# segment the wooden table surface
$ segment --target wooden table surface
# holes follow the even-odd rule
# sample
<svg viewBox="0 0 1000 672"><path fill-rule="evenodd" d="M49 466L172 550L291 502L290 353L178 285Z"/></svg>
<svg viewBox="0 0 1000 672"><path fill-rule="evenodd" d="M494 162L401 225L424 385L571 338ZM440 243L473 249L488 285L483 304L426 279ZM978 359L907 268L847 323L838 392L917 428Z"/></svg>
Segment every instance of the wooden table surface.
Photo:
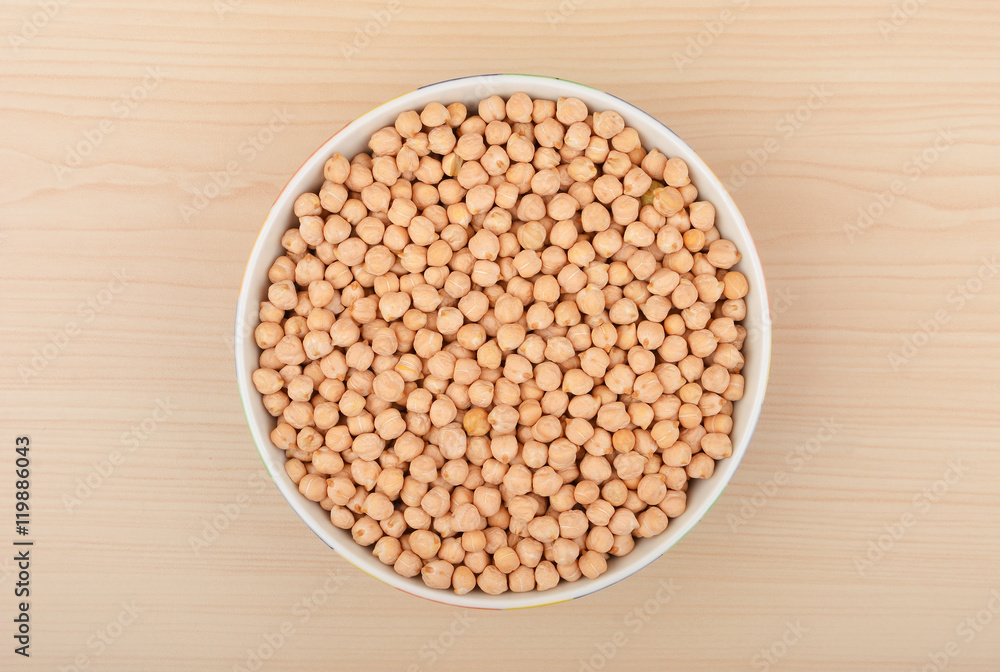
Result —
<svg viewBox="0 0 1000 672"><path fill-rule="evenodd" d="M1000 663L1000 265L1000 163L1000 8L990 2L716 0L678 3L516 2L345 2L21 0L0 7L0 193L2 426L0 572L0 670L553 670L997 670ZM243 268L268 206L300 163L342 124L385 100L435 80L486 72L532 72L580 81L635 102L687 139L729 187L749 223L765 266L775 325L768 399L751 449L723 498L680 544L643 572L592 597L540 609L500 613L474 612L421 601L382 585L342 561L303 525L267 479L246 428L236 392L230 335ZM14 491L15 437L31 439L31 659L15 655Z"/></svg>

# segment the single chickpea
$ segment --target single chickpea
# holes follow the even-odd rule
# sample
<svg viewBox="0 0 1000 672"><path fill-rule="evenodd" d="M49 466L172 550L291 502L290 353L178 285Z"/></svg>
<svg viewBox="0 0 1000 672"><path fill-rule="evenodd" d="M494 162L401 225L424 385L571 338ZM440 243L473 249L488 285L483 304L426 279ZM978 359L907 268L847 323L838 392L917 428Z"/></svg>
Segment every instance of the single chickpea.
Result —
<svg viewBox="0 0 1000 672"><path fill-rule="evenodd" d="M478 577L477 582L479 588L489 595L499 595L508 590L507 575L502 572L494 565L489 565L484 568L482 572Z"/></svg>
<svg viewBox="0 0 1000 672"><path fill-rule="evenodd" d="M301 217L313 215L320 215L322 212L319 201L319 197L315 194L305 193L296 198L293 208L296 217Z"/></svg>
<svg viewBox="0 0 1000 672"><path fill-rule="evenodd" d="M627 480L638 478L642 475L646 462L646 458L636 452L625 452L616 456L614 460L615 471L620 479Z"/></svg>
<svg viewBox="0 0 1000 672"><path fill-rule="evenodd" d="M614 506L620 506L626 502L629 490L626 484L620 479L615 478L606 482L602 487L602 497L609 503Z"/></svg>
<svg viewBox="0 0 1000 672"><path fill-rule="evenodd" d="M613 449L619 453L628 453L636 448L636 437L634 431L627 429L619 429L612 434L611 444ZM608 477L611 477L609 472Z"/></svg>
<svg viewBox="0 0 1000 672"><path fill-rule="evenodd" d="M534 571L534 577L537 590L541 591L553 588L560 582L560 575L556 569L556 566L551 562L546 560L540 562Z"/></svg>
<svg viewBox="0 0 1000 672"><path fill-rule="evenodd" d="M707 231L713 227L715 223L716 212L714 207L711 203L702 201L692 202L688 205L689 217L693 230ZM686 187L691 185L685 185Z"/></svg>
<svg viewBox="0 0 1000 672"><path fill-rule="evenodd" d="M637 517L638 527L634 534L638 537L646 538L658 535L665 531L669 522L668 516L659 508L651 507L639 513Z"/></svg>
<svg viewBox="0 0 1000 672"><path fill-rule="evenodd" d="M399 574L405 577L415 577L420 573L423 563L420 557L416 553L411 550L403 550L393 565L394 570Z"/></svg>
<svg viewBox="0 0 1000 672"><path fill-rule="evenodd" d="M299 492L312 501L318 502L326 498L326 480L322 475L313 473L307 473L302 476L298 482L298 486Z"/></svg>
<svg viewBox="0 0 1000 672"><path fill-rule="evenodd" d="M745 379L741 374L735 373L730 374L730 382L721 396L728 402L738 401L743 398L745 387Z"/></svg>
<svg viewBox="0 0 1000 672"><path fill-rule="evenodd" d="M450 498L448 492L440 486L436 486L428 491L421 499L420 506L425 512L433 518L439 518L448 512L450 505Z"/></svg>
<svg viewBox="0 0 1000 672"><path fill-rule="evenodd" d="M426 560L431 558L436 555L441 545L441 538L436 534L427 530L416 530L410 533L408 537L410 548L419 558Z"/></svg>
<svg viewBox="0 0 1000 672"><path fill-rule="evenodd" d="M473 552L467 552L464 561L465 566L469 568L474 574L480 574L490 564L490 558L488 554L485 550L480 550Z"/></svg>
<svg viewBox="0 0 1000 672"><path fill-rule="evenodd" d="M678 416L681 426L688 428L694 427L700 424L702 419L702 414L698 406L692 403L683 403L678 412Z"/></svg>
<svg viewBox="0 0 1000 672"><path fill-rule="evenodd" d="M314 384L312 379L308 376L304 375L295 375L288 383L288 396L292 401L307 402L312 398Z"/></svg>
<svg viewBox="0 0 1000 672"><path fill-rule="evenodd" d="M266 369L262 368L254 371L252 375L252 381L256 389L262 394L269 394L278 392L282 389L284 382L278 372L271 369Z"/></svg>
<svg viewBox="0 0 1000 672"><path fill-rule="evenodd" d="M679 158L675 157L666 161L661 172L663 180L667 185L678 188L690 183L688 167L685 161Z"/></svg>
<svg viewBox="0 0 1000 672"><path fill-rule="evenodd" d="M418 455L411 460L409 470L410 476L419 483L430 483L438 477L437 467L433 458L427 455Z"/></svg>
<svg viewBox="0 0 1000 672"><path fill-rule="evenodd" d="M362 506L362 512L377 521L387 520L394 511L393 505L389 498L383 493L373 492L367 495Z"/></svg>
<svg viewBox="0 0 1000 672"><path fill-rule="evenodd" d="M531 537L543 543L554 542L559 536L559 524L557 520L550 516L540 516L532 519L527 526L527 530Z"/></svg>
<svg viewBox="0 0 1000 672"><path fill-rule="evenodd" d="M556 471L550 466L543 466L535 471L531 478L531 488L533 492L541 496L546 497L554 495L563 485L562 479Z"/></svg>
<svg viewBox="0 0 1000 672"><path fill-rule="evenodd" d="M410 506L403 510L403 515L406 526L414 530L428 530L432 523L432 517L422 508Z"/></svg>
<svg viewBox="0 0 1000 672"><path fill-rule="evenodd" d="M462 543L455 537L449 537L441 540L441 547L438 551L438 558L454 565L461 564L465 559L465 551L462 547Z"/></svg>
<svg viewBox="0 0 1000 672"><path fill-rule="evenodd" d="M593 130L595 134L605 139L610 139L624 130L625 126L624 120L618 112L611 110L610 111L596 112L593 115Z"/></svg>
<svg viewBox="0 0 1000 672"><path fill-rule="evenodd" d="M727 299L741 299L747 295L749 287L747 280L742 273L735 271L728 271L723 278L724 287L723 292Z"/></svg>
<svg viewBox="0 0 1000 672"><path fill-rule="evenodd" d="M697 403L704 419L719 414L724 407L726 400L720 395L713 393L706 393L702 395Z"/></svg>
<svg viewBox="0 0 1000 672"><path fill-rule="evenodd" d="M643 476L639 483L636 491L640 499L645 503L654 506L660 503L665 497L667 492L666 479L662 474L655 473Z"/></svg>
<svg viewBox="0 0 1000 672"><path fill-rule="evenodd" d="M735 373L742 369L744 358L737 348L732 343L720 343L713 354L713 364L721 366L726 369L731 373Z"/></svg>
<svg viewBox="0 0 1000 672"><path fill-rule="evenodd" d="M342 506L334 505L330 508L330 519L332 524L339 529L349 530L355 525L355 516L352 511Z"/></svg>
<svg viewBox="0 0 1000 672"><path fill-rule="evenodd" d="M285 467L286 473L292 481L298 485L307 474L306 468L300 460L296 459L291 459L286 462Z"/></svg>
<svg viewBox="0 0 1000 672"><path fill-rule="evenodd" d="M288 425L296 429L303 429L313 423L313 406L307 402L301 402L293 401L283 410L282 417Z"/></svg>
<svg viewBox="0 0 1000 672"><path fill-rule="evenodd" d="M455 566L451 578L453 591L458 595L464 595L472 591L476 585L476 578L474 573L466 566Z"/></svg>
<svg viewBox="0 0 1000 672"><path fill-rule="evenodd" d="M589 527L589 522L584 512L577 509L561 512L558 518L561 537L567 539L575 539L586 534Z"/></svg>
<svg viewBox="0 0 1000 672"><path fill-rule="evenodd" d="M493 555L493 560L495 567L505 574L509 574L520 566L520 561L515 550L508 546L503 546L496 551Z"/></svg>
<svg viewBox="0 0 1000 672"><path fill-rule="evenodd" d="M374 393L378 398L388 402L395 402L399 400L403 397L404 385L404 379L395 371L390 369L382 372L375 376L372 385L372 389Z"/></svg>
<svg viewBox="0 0 1000 672"><path fill-rule="evenodd" d="M703 452L710 457L717 460L732 456L732 444L729 436L723 433L708 433L702 439L700 444Z"/></svg>
<svg viewBox="0 0 1000 672"><path fill-rule="evenodd" d="M355 542L363 546L369 546L377 542L384 534L377 522L369 516L365 515L358 519L351 529L352 536Z"/></svg>
<svg viewBox="0 0 1000 672"><path fill-rule="evenodd" d="M581 549L576 543L568 539L561 538L554 541L550 548L550 556L557 566L563 566L575 563L579 557Z"/></svg>
<svg viewBox="0 0 1000 672"><path fill-rule="evenodd" d="M603 555L592 550L587 550L581 557L579 561L579 570L585 576L592 579L596 578L607 571L607 562Z"/></svg>
<svg viewBox="0 0 1000 672"><path fill-rule="evenodd" d="M383 536L374 544L373 553L383 564L392 565L397 561L403 550L399 540L390 536Z"/></svg>
<svg viewBox="0 0 1000 672"><path fill-rule="evenodd" d="M617 536L620 535L628 535L638 528L639 524L635 515L631 510L623 507L616 510L609 521L607 526L610 531Z"/></svg>
<svg viewBox="0 0 1000 672"><path fill-rule="evenodd" d="M457 415L457 409L454 402L449 397L443 397L434 401L431 405L429 413L432 424L437 427L443 427L447 425L455 419Z"/></svg>
<svg viewBox="0 0 1000 672"><path fill-rule="evenodd" d="M720 413L712 416L706 417L703 423L706 431L727 434L731 434L733 427L733 421L732 417L728 415L724 415Z"/></svg>
<svg viewBox="0 0 1000 672"><path fill-rule="evenodd" d="M710 263L717 268L724 269L729 269L741 259L741 256L732 242L720 239L710 244L707 258Z"/></svg>
<svg viewBox="0 0 1000 672"><path fill-rule="evenodd" d="M296 450L306 455L310 454L317 450L323 443L323 436L311 427L307 427L299 431L296 440Z"/></svg>
<svg viewBox="0 0 1000 672"><path fill-rule="evenodd" d="M691 461L686 467L686 471L689 478L701 479L710 478L714 471L715 462L712 457L702 451L692 456Z"/></svg>
<svg viewBox="0 0 1000 672"><path fill-rule="evenodd" d="M668 518L674 518L682 514L686 508L686 493L671 489L667 493L663 500L657 505L659 509L665 513Z"/></svg>
<svg viewBox="0 0 1000 672"><path fill-rule="evenodd" d="M350 170L350 163L346 157L339 153L337 153L327 160L324 166L324 175L325 179L337 184L341 184L346 180Z"/></svg>
<svg viewBox="0 0 1000 672"><path fill-rule="evenodd" d="M616 431L626 426L629 422L629 418L624 403L618 402L612 402L601 406L597 416L597 424L602 428L609 431Z"/></svg>
<svg viewBox="0 0 1000 672"><path fill-rule="evenodd" d="M509 589L513 592L529 592L536 588L535 575L535 571L533 567L528 567L522 565L513 570L508 576Z"/></svg>

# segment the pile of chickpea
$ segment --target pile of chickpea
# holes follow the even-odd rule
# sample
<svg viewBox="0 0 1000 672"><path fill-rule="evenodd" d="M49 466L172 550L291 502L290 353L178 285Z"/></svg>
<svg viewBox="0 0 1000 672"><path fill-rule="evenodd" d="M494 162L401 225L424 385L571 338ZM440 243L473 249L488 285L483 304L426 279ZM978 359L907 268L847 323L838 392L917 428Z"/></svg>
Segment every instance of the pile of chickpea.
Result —
<svg viewBox="0 0 1000 672"><path fill-rule="evenodd" d="M591 112L580 99L537 100L518 94L481 100L474 115L461 102L406 112L370 137L370 153L329 158L319 192L301 194L293 206L299 224L282 236L285 253L270 267L267 300L262 302L254 338L262 351L252 379L276 425L270 440L287 455L286 472L304 496L329 511L331 522L400 574L455 593L542 590L606 572L609 558L631 552L636 539L660 534L685 508L689 480L711 477L716 461L732 455L733 403L742 398L747 278L735 269L741 254L715 227L715 208L699 198L684 161L642 147L638 134L616 111Z"/></svg>

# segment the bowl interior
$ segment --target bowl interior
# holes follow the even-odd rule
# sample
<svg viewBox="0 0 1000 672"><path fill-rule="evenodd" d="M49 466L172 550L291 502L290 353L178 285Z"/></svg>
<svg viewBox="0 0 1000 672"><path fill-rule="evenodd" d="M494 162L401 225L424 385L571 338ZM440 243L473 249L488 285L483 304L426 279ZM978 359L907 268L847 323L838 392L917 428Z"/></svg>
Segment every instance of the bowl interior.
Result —
<svg viewBox="0 0 1000 672"><path fill-rule="evenodd" d="M720 495L744 456L762 407L770 360L770 318L760 261L742 216L719 180L689 146L663 124L625 101L599 90L564 80L525 75L489 75L452 80L430 85L391 100L345 126L310 157L288 183L269 212L255 244L245 273L237 310L235 349L238 386L248 424L261 458L282 494L300 517L325 542L358 568L404 591L439 602L478 608L513 608L554 603L589 594L625 578L660 557L698 522ZM747 316L743 323L749 333L744 346L746 390L744 398L734 405L733 456L719 462L711 479L690 483L686 512L671 521L666 531L654 538L637 540L635 550L625 557L608 559L608 571L597 579L560 584L550 591L488 596L477 590L463 596L426 587L419 579L404 579L371 555L371 549L356 545L348 532L335 528L322 508L304 498L284 472L284 452L272 446L269 435L275 421L265 410L249 378L257 366L259 351L253 339L259 302L266 299L268 267L283 252L279 241L284 231L297 224L291 206L300 192L317 191L323 181L323 164L336 151L349 157L367 149L367 138L376 130L392 123L401 111L421 108L429 102L462 102L474 109L479 100L494 94L506 97L521 90L533 98L580 97L593 111L615 109L639 132L643 145L686 160L700 199L716 205L718 230L737 245L744 258L736 267L749 279L750 290L746 298Z"/></svg>

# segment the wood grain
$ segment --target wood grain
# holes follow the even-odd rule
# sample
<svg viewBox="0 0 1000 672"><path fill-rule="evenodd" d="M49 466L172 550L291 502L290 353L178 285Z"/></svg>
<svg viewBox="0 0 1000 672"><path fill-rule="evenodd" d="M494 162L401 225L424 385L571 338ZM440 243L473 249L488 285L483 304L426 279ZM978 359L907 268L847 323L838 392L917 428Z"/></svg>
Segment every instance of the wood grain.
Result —
<svg viewBox="0 0 1000 672"><path fill-rule="evenodd" d="M14 436L33 439L32 658L12 655L13 561L0 560L1 669L24 670L248 669L248 649L266 655L259 669L530 669L727 670L919 670L946 655L950 670L995 670L999 660L1000 591L1000 399L997 154L1000 149L1000 11L993 3L720 1L675 3L515 2L482 6L453 2L111 2L55 0L49 16L33 1L0 6L0 154L2 439L0 502L11 511ZM243 267L263 217L284 182L313 150L344 123L386 99L433 81L484 72L534 72L585 82L638 104L686 138L731 188L758 242L775 311L773 364L767 403L750 453L724 496L688 537L649 569L593 597L541 609L504 613L466 612L398 594L346 564L309 532L264 478L237 401L229 340ZM888 196L893 202L859 229L859 214ZM192 549L207 525L222 528L206 548ZM673 581L673 598L655 601L660 581ZM138 613L133 623L119 629L124 604Z"/></svg>

